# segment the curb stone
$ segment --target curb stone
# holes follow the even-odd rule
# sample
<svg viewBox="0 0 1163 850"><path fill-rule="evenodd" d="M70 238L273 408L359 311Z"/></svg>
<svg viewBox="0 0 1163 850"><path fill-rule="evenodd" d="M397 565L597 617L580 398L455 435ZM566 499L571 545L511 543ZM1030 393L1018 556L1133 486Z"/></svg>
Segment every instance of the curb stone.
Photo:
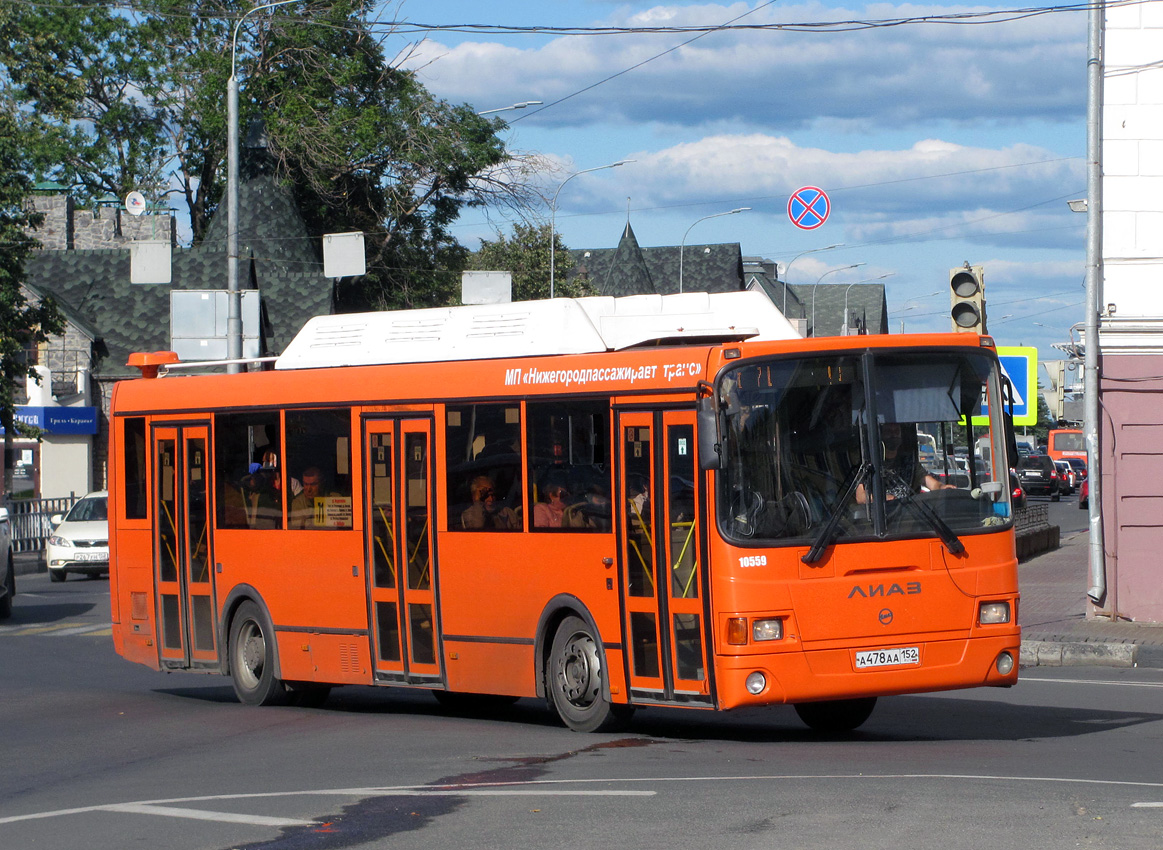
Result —
<svg viewBox="0 0 1163 850"><path fill-rule="evenodd" d="M1137 667L1139 645L1124 643L1062 642L1048 641L1022 641L1019 662L1020 667L1049 666L1084 666ZM1163 661L1163 653L1158 653L1158 661Z"/></svg>

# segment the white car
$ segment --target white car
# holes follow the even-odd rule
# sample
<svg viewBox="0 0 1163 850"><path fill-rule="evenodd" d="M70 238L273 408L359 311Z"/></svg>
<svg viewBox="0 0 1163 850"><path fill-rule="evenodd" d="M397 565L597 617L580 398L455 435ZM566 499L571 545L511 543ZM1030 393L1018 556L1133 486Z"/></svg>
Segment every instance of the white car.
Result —
<svg viewBox="0 0 1163 850"><path fill-rule="evenodd" d="M77 573L95 576L109 573L109 557L107 507L107 492L101 491L87 495L75 503L65 516L55 515L49 519L54 528L46 547L46 561L51 580L57 582L66 580L68 573Z"/></svg>
<svg viewBox="0 0 1163 850"><path fill-rule="evenodd" d="M16 593L14 563L11 548L11 526L8 509L0 506L0 571L3 575L3 579L0 583L0 619L6 619L11 615L13 600Z"/></svg>

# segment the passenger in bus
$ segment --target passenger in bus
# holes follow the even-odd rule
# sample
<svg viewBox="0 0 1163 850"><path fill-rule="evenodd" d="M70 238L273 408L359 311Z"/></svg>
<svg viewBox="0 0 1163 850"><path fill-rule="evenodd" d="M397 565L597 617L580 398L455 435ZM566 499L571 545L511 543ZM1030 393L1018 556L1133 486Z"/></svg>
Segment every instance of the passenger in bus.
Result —
<svg viewBox="0 0 1163 850"><path fill-rule="evenodd" d="M538 528L587 528L586 519L579 510L571 510L574 505L570 491L563 483L552 483L545 490L548 498L548 502L538 502L534 507L534 526Z"/></svg>
<svg viewBox="0 0 1163 850"><path fill-rule="evenodd" d="M281 499L275 481L278 475L277 470L252 463L249 474L242 479L243 506L245 511L248 527L254 529L273 529L279 527L281 518Z"/></svg>
<svg viewBox="0 0 1163 850"><path fill-rule="evenodd" d="M301 491L292 499L290 507L290 528L295 529L311 529L329 527L325 524L317 522L317 500L338 494L325 492L323 472L314 465L303 470L300 477Z"/></svg>
<svg viewBox="0 0 1163 850"><path fill-rule="evenodd" d="M485 474L474 478L471 484L472 505L461 514L462 525L465 529L484 530L514 530L519 528L520 524L516 514L511 508L498 503L494 480Z"/></svg>

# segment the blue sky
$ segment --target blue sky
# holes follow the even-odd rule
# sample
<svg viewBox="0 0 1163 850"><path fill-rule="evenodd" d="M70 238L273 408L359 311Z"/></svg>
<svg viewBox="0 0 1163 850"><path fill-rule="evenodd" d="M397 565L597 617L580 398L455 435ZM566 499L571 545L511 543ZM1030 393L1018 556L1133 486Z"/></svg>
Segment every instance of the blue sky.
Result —
<svg viewBox="0 0 1163 850"><path fill-rule="evenodd" d="M862 267L829 273L827 283L851 283L885 275L892 330L948 330L948 270L967 261L985 268L990 331L1001 345L1036 345L1043 360L1063 356L1050 345L1069 340L1069 327L1083 319L1085 216L1070 212L1065 201L1085 195L1086 13L1079 11L1002 19L1003 15L838 31L825 28L721 30L696 38L696 32L641 32L597 35L400 30L384 42L436 95L483 111L533 99L546 105L505 114L509 147L545 156L557 169L543 178L547 198L571 173L629 158L636 162L572 179L559 195L556 227L571 248L615 246L628 217L643 246L678 245L689 228L686 245L739 241L744 253L792 264L787 276L794 283L814 283L824 273L860 262ZM1005 10L1012 7L915 4L625 2L530 0L416 0L382 7L381 18L429 25L476 24L524 27L669 27L871 21ZM787 218L788 195L803 184L822 187L832 199L831 217L819 230L799 231ZM462 220L456 235L470 246L510 227L503 210ZM738 207L752 207L746 213L696 221ZM845 247L803 254L839 242Z"/></svg>

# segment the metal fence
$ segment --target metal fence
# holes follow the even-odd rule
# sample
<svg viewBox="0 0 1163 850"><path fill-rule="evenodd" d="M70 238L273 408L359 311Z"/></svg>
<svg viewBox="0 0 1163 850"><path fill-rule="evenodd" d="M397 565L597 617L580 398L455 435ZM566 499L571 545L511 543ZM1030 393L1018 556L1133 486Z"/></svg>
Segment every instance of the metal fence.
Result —
<svg viewBox="0 0 1163 850"><path fill-rule="evenodd" d="M1017 511L1015 515L1015 532L1020 534L1026 531L1038 529L1049 525L1048 511L1049 507L1045 504L1028 504L1025 508Z"/></svg>
<svg viewBox="0 0 1163 850"><path fill-rule="evenodd" d="M74 494L67 497L32 499L17 499L7 502L12 532L12 549L13 553L43 551L48 538L52 534L51 516L66 513L78 499Z"/></svg>

